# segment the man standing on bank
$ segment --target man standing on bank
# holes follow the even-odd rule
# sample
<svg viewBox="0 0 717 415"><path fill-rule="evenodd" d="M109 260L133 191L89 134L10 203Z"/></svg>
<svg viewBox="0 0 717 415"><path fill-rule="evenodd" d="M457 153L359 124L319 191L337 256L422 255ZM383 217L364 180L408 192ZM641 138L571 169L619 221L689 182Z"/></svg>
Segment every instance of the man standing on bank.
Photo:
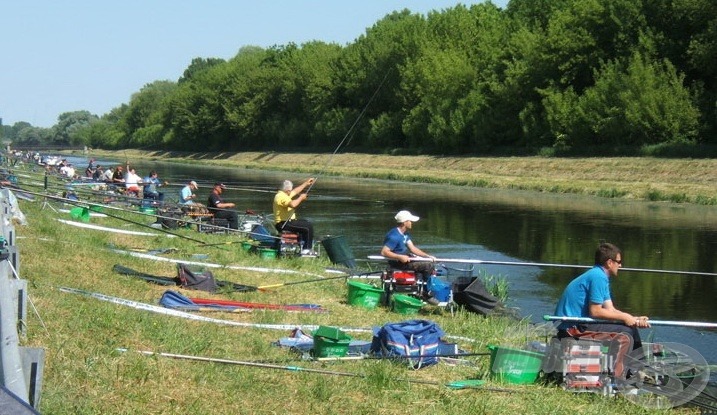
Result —
<svg viewBox="0 0 717 415"><path fill-rule="evenodd" d="M389 231L384 238L384 244L380 254L389 260L389 265L393 268L403 270L412 270L420 277L422 282L427 282L429 277L433 274L434 270L433 262L435 258L418 248L411 239L409 231L412 229L412 223L418 221L419 217L406 210L401 210L395 215L395 219L398 225ZM432 262L422 261L411 261L416 257L430 258Z"/></svg>
<svg viewBox="0 0 717 415"><path fill-rule="evenodd" d="M231 229L238 229L238 215L236 211L230 209L235 208L235 204L231 202L225 202L221 196L226 186L222 183L215 183L213 189L208 198L208 210L213 214L215 219L226 219L228 222L228 227Z"/></svg>
<svg viewBox="0 0 717 415"><path fill-rule="evenodd" d="M292 181L286 180L284 181L281 188L274 197L273 208L276 229L280 233L285 230L299 234L302 241L302 255L308 255L313 253L313 225L307 220L301 220L296 217L295 209L308 197L307 193L302 193L305 188L313 184L316 179L310 178L294 189Z"/></svg>

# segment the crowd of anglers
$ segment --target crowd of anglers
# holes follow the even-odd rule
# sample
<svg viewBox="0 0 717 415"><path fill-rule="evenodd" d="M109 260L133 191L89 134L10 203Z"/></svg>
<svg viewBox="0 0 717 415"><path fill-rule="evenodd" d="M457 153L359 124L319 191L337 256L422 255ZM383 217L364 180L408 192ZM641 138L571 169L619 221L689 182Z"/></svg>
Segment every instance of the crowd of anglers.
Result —
<svg viewBox="0 0 717 415"><path fill-rule="evenodd" d="M63 197L79 201L81 195L102 197L104 201L117 198L127 203L156 208L177 208L190 217L208 221L231 230L241 229L240 217L236 204L223 198L227 187L223 182L219 181L207 185L211 187L207 200L199 201L196 192L200 186L194 179L179 184L179 190L168 191L171 182L160 179L157 170L152 170L142 177L128 160L123 164L103 165L90 158L84 170L80 170L67 160L54 157L43 157L36 153L12 154L15 163L18 159L44 167L45 178L55 177L61 180L64 186ZM273 216L272 233L292 232L298 235L301 255L315 256L314 245L314 230L311 222L297 217L296 208L307 199L309 190L316 178L310 178L295 186L291 180L285 180L280 183L273 199L271 215L265 216Z"/></svg>

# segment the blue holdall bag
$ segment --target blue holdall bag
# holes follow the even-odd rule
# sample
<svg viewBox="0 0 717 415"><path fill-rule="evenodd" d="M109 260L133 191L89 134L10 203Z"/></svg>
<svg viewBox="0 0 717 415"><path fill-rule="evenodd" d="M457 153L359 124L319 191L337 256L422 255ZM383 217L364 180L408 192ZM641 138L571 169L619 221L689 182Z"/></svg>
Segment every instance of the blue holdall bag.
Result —
<svg viewBox="0 0 717 415"><path fill-rule="evenodd" d="M388 357L396 357L405 358L413 369L418 369L438 363L438 351L441 345L441 338L445 333L436 323L426 320L408 320L403 322L389 323L380 328L374 328L374 335L371 346L371 352L376 355Z"/></svg>

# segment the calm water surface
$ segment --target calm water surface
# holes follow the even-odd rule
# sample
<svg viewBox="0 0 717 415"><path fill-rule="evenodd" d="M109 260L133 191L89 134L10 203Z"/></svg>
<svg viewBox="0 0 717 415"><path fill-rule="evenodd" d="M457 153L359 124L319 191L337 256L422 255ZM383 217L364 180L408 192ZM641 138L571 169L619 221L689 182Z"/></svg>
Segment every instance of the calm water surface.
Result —
<svg viewBox="0 0 717 415"><path fill-rule="evenodd" d="M320 177L310 193L309 200L298 209L299 216L313 221L317 235L344 235L358 260L379 253L384 234L394 225L393 216L398 210L407 209L422 218L411 231L416 244L436 257L560 264L591 265L594 249L600 241L613 242L622 248L625 267L717 273L717 208L663 203L638 202L525 192L459 188L448 186L402 183L387 181ZM655 273L621 272L612 284L616 306L631 313L649 315L652 319L717 322L717 277ZM158 170L160 177L182 182L194 179L201 182L223 181L229 186L224 199L236 202L239 208L270 213L273 195L282 180L289 179L299 184L308 176L292 173L281 173L158 162L135 164L143 177L150 168ZM506 278L509 283L510 305L517 307L534 322L540 322L543 315L553 313L555 304L564 287L581 270L549 267L482 265L475 269ZM644 331L642 336L658 341L683 343L696 348L710 362L717 362L717 332L664 326ZM211 189L206 184L199 189L200 200L205 199ZM176 199L179 186L168 189L170 199Z"/></svg>

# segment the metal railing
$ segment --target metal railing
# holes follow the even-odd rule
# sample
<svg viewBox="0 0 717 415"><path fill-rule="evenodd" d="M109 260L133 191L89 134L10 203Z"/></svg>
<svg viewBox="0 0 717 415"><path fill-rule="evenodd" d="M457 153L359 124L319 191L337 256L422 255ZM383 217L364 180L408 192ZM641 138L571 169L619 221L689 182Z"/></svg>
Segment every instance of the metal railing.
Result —
<svg viewBox="0 0 717 415"><path fill-rule="evenodd" d="M32 414L38 412L44 365L44 349L20 346L20 339L26 337L27 323L27 281L20 278L20 259L17 247L14 219L19 211L17 200L9 189L1 189L0 194L0 387L0 407L4 413Z"/></svg>

